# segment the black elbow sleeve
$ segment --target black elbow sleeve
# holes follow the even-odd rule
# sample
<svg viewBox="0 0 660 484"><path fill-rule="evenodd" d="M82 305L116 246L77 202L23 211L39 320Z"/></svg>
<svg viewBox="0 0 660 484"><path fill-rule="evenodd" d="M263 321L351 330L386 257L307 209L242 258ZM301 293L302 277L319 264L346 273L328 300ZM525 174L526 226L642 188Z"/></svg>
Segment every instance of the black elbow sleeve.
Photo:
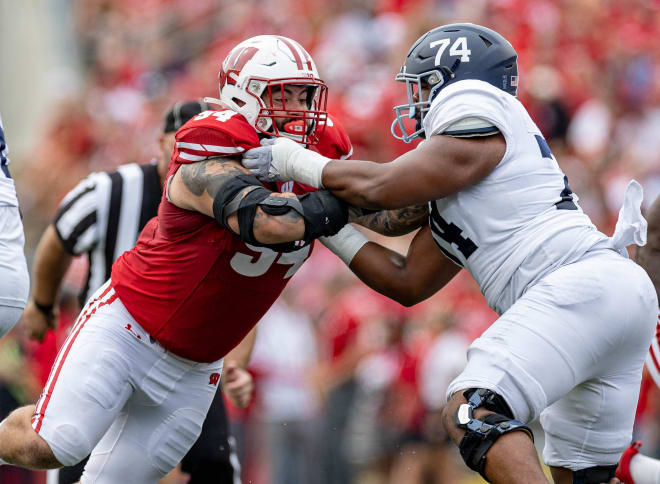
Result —
<svg viewBox="0 0 660 484"><path fill-rule="evenodd" d="M237 213L238 222L241 239L250 244L257 246L269 247L280 252L286 252L298 249L302 246L294 242L279 244L265 244L257 241L254 235L254 221L258 207L267 215L278 216L283 215L292 210L296 212L304 219L305 225L304 241L308 244L318 237L336 234L348 221L348 205L325 190L309 193L296 197L288 197L274 196L272 192L262 186L255 177L248 175L240 175L230 180L214 198L213 211L215 219L225 227L230 228L227 221L229 216L233 213Z"/></svg>

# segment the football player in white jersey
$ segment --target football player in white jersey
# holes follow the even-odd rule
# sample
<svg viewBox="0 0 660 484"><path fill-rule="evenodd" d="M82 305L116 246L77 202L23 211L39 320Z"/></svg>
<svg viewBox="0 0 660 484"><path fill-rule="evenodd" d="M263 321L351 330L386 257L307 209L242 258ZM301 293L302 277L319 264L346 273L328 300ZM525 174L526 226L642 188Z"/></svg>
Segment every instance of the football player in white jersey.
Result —
<svg viewBox="0 0 660 484"><path fill-rule="evenodd" d="M443 418L446 430L458 447L466 464L492 483L546 483L527 423L539 416L545 432L544 461L550 466L555 484L617 483L614 473L620 456L630 441L645 354L654 330L658 303L652 283L642 268L627 258L626 244L644 244L646 227L640 211L641 187L634 181L629 185L613 238L600 233L583 212L542 135L515 95L518 83L517 54L509 42L491 29L471 24L453 24L430 30L413 45L396 80L407 83L408 103L398 107L392 133L405 141L424 136L425 142L390 163L330 160L283 139L250 151L242 163L265 180L293 179L317 187L323 187L356 206L372 209L393 209L431 201L429 223L416 234L405 257L372 243L350 226L325 241L367 285L409 306L433 295L465 267L479 284L488 304L502 316L468 349L468 365L450 386ZM401 118L417 119L417 129L409 135Z"/></svg>
<svg viewBox="0 0 660 484"><path fill-rule="evenodd" d="M29 279L24 251L24 235L14 183L10 175L8 167L9 162L8 151L1 118L0 119L0 337L5 335L18 321L25 307L29 289Z"/></svg>

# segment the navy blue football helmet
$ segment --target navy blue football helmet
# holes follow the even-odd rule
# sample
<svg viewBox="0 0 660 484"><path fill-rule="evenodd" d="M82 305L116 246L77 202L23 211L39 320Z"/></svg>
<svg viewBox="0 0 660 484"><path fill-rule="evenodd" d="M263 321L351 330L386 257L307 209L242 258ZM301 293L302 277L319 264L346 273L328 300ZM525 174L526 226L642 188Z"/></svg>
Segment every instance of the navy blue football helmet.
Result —
<svg viewBox="0 0 660 484"><path fill-rule="evenodd" d="M422 121L436 95L446 86L461 80L472 79L482 80L515 96L518 82L517 54L512 46L503 36L488 28L470 23L459 23L441 26L429 31L417 40L409 51L400 72L396 75L395 80L406 83L408 103L394 107L396 117L392 124L391 130L394 137L408 143L419 136L423 137ZM416 131L411 134L407 133L402 120L415 118L418 113ZM428 99L422 99L422 84L431 87ZM415 94L419 95L419 99L414 99ZM398 125L399 133L395 130Z"/></svg>

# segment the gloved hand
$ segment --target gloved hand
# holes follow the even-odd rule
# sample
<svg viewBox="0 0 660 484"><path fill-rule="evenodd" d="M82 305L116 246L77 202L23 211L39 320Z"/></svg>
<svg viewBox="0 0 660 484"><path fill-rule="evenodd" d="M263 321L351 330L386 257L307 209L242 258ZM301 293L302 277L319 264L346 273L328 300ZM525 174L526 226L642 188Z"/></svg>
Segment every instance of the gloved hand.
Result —
<svg viewBox="0 0 660 484"><path fill-rule="evenodd" d="M300 145L287 138L279 137L281 138L266 138L261 140L260 147L248 150L243 156L242 162L243 166L250 170L256 177L263 181L273 182L278 181L285 181L288 179L282 178L282 173L279 166L282 162L282 156L286 157L286 152L276 158L275 163L273 161L273 150L275 145L279 143L287 144L289 150L298 148L303 149Z"/></svg>
<svg viewBox="0 0 660 484"><path fill-rule="evenodd" d="M270 182L294 180L316 188L322 188L321 178L324 166L331 160L313 151L306 149L301 145L286 137L263 139L260 147L249 150L243 155L242 164L261 180Z"/></svg>

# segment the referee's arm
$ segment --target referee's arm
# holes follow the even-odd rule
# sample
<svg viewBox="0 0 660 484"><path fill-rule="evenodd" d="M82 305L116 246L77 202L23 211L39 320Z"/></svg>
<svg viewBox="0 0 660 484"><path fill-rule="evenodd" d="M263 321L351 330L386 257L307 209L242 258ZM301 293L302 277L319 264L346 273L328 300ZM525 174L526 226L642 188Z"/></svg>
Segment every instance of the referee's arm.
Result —
<svg viewBox="0 0 660 484"><path fill-rule="evenodd" d="M32 269L32 293L22 317L21 322L29 338L42 341L49 328L54 328L56 321L56 300L61 284L73 257L79 255L93 247L98 242L98 231L96 226L97 198L95 191L96 186L92 177L88 177L77 185L63 200L52 223L48 225L37 246Z"/></svg>

